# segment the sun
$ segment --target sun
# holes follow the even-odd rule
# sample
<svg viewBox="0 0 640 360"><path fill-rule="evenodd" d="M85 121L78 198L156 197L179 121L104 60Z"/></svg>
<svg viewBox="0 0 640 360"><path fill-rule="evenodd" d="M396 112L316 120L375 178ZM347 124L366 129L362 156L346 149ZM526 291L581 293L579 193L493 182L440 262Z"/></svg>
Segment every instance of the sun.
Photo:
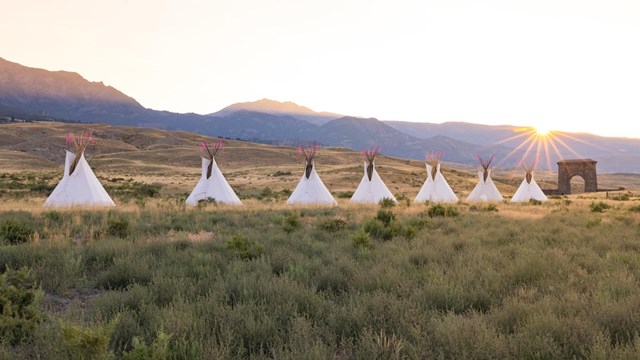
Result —
<svg viewBox="0 0 640 360"><path fill-rule="evenodd" d="M547 128L549 127L541 126L537 126L533 129L535 129L535 133L539 136L543 137L548 135L551 133L551 129Z"/></svg>

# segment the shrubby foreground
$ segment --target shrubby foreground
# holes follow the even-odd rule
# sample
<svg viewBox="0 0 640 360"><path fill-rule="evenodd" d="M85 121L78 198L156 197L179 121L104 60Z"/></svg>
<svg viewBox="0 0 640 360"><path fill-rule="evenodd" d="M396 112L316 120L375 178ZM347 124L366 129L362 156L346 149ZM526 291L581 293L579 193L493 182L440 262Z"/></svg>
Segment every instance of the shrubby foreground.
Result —
<svg viewBox="0 0 640 360"><path fill-rule="evenodd" d="M102 211L5 211L0 214L0 262L6 266L0 279L1 335L0 358L67 358L182 359L199 358L382 359L419 358L465 359L546 358L628 359L640 357L640 218L625 201L597 213L586 203L556 199L545 205L450 206L302 208L254 205L239 209L207 204L193 210L165 200Z"/></svg>

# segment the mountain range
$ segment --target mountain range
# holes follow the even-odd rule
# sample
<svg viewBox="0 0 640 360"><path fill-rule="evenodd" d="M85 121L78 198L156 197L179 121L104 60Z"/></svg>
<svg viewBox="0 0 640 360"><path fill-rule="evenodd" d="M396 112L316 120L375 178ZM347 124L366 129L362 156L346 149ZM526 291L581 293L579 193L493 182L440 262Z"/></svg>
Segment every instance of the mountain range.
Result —
<svg viewBox="0 0 640 360"><path fill-rule="evenodd" d="M530 129L507 125L493 126L456 122L438 124L396 121L383 121L373 118L359 118L328 112L317 112L292 102L280 102L267 99L230 105L214 113L203 115L192 113L182 114L145 108L133 98L112 87L99 82L90 82L77 73L65 71L51 71L23 66L0 58L0 117L29 120L52 120L72 122L102 123L194 132L205 135L247 140L257 142L295 146L300 143L318 142L323 145L357 149L379 146L385 155L414 159L424 159L425 153L433 151L445 151L444 161L475 165L477 155L495 155L497 167L515 167L526 154L530 143L520 146L529 136L535 136ZM538 166L554 168L555 161L565 158L589 157L598 161L598 171L640 173L640 139L612 138L586 134L556 133L554 144L546 146L549 157L543 155ZM535 143L527 157L530 162L537 149Z"/></svg>

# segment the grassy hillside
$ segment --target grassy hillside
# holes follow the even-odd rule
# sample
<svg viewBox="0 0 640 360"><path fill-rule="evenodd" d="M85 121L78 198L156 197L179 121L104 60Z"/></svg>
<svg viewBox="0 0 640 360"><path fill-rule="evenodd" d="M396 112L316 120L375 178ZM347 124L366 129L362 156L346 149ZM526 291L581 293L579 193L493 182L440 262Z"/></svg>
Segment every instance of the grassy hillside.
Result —
<svg viewBox="0 0 640 360"><path fill-rule="evenodd" d="M76 132L93 128L96 138L96 145L88 148L86 157L100 179L108 185L118 186L118 182L109 184L111 179L124 178L146 183L157 183L163 186L163 193L178 194L190 191L197 181L200 170L198 142L210 138L187 132L156 130L94 124L86 125L43 122L35 123L1 125L3 135L0 139L0 168L3 172L20 174L31 173L35 177L43 176L50 178L49 185L53 185L60 178L64 159L64 138L69 131ZM274 191L293 190L303 171L303 163L295 149L237 141L226 141L225 152L218 159L225 176L241 197L251 197L268 187ZM355 190L362 176L361 158L357 152L338 148L322 148L316 159L318 172L329 189L336 195ZM377 170L392 192L412 198L417 194L426 176L423 162L379 156L377 160ZM444 163L443 172L448 181L460 198L466 197L477 181L474 167L463 165ZM521 181L523 173L518 169L508 171L495 169L494 179L504 195L508 196L514 193ZM600 175L600 185L609 188L640 189L640 176L631 174L619 175ZM556 188L554 172L540 172L537 176L542 188Z"/></svg>

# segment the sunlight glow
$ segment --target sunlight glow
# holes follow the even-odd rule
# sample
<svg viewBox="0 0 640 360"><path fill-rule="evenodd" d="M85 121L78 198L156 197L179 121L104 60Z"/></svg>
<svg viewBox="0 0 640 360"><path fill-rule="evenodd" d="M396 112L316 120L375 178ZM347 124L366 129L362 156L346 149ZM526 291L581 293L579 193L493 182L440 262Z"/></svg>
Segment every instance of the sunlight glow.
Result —
<svg viewBox="0 0 640 360"><path fill-rule="evenodd" d="M532 163L538 165L543 169L552 170L556 161L564 159L566 155L579 158L583 157L561 138L570 139L586 143L562 132L551 130L545 127L523 127L515 130L516 135L493 144L496 145L509 143L515 147L507 156L499 161L496 166L498 166L514 155L519 156L518 163L519 165Z"/></svg>
<svg viewBox="0 0 640 360"><path fill-rule="evenodd" d="M550 134L551 131L552 130L547 127L542 126L538 126L534 128L537 135L544 137Z"/></svg>

